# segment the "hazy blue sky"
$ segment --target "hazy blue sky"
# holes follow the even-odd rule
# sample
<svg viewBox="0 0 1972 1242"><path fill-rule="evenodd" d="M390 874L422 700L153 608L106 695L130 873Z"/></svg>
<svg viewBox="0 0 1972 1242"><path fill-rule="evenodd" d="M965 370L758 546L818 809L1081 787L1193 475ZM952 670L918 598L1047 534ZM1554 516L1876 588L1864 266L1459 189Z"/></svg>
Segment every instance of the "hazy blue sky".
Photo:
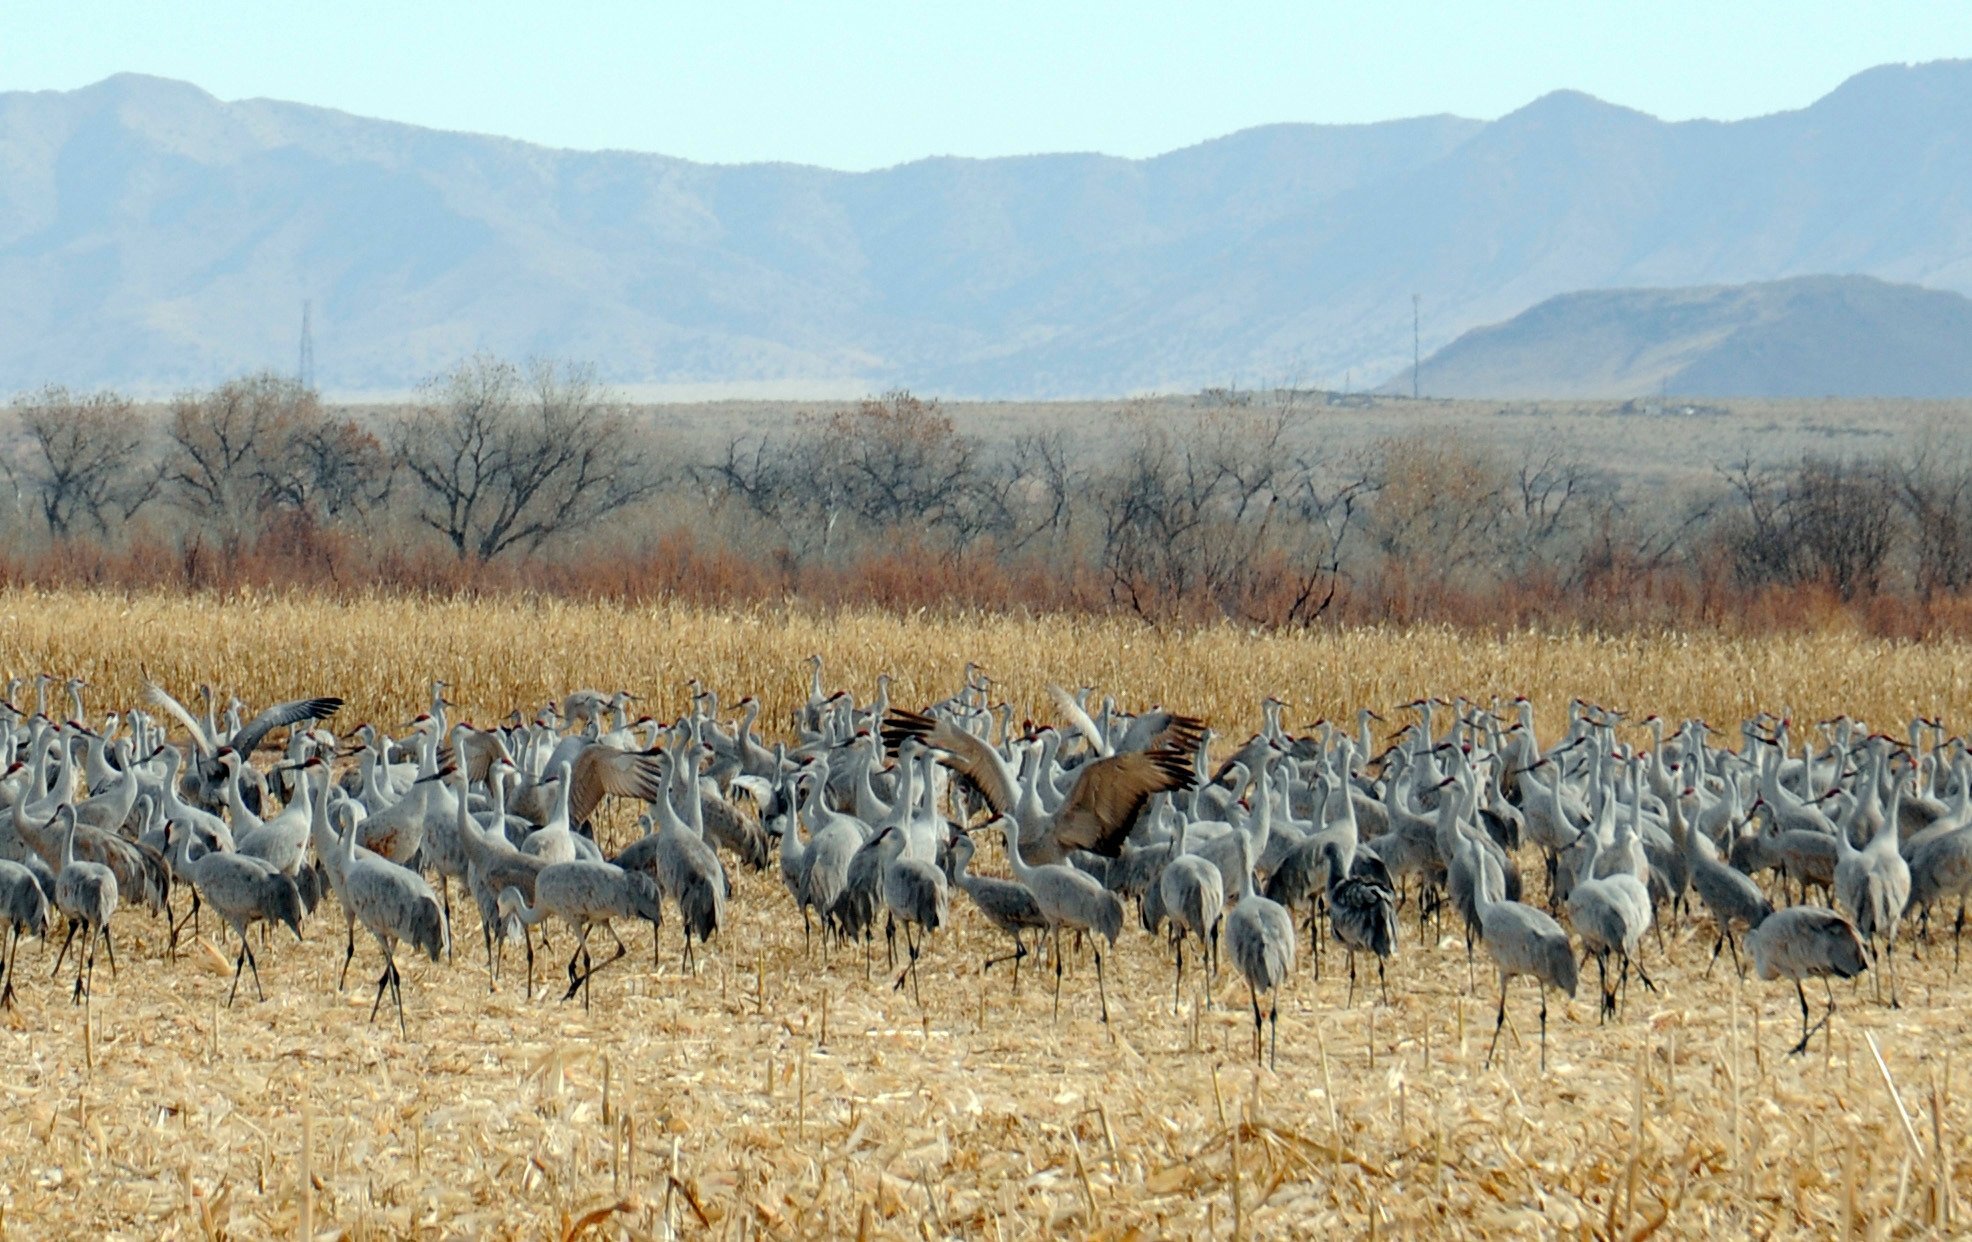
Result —
<svg viewBox="0 0 1972 1242"><path fill-rule="evenodd" d="M222 98L273 96L431 126L502 134L560 146L636 148L712 161L783 159L847 168L870 168L930 154L985 155L1087 149L1140 157L1268 121L1354 122L1439 112L1494 118L1553 88L1572 87L1667 118L1734 118L1803 106L1870 64L1972 56L1972 6L1963 3L1563 2L1466 4L1420 2L1149 4L1004 1L961 4L704 1L697 3L270 3L266 0L0 0L0 89L74 88L126 69L191 80Z"/></svg>

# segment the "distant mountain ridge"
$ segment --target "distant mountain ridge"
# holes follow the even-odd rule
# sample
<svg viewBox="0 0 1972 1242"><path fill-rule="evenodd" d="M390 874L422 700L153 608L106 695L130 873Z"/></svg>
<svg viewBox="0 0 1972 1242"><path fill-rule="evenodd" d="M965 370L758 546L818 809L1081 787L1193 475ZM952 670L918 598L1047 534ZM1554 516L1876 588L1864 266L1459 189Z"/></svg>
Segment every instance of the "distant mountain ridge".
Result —
<svg viewBox="0 0 1972 1242"><path fill-rule="evenodd" d="M1972 396L1972 301L1962 295L1862 277L1820 276L1735 286L1588 291L1554 297L1503 323L1472 330L1422 363L1422 388L1434 396L1520 398L1625 398L1663 393L1715 397L1887 397L1942 398ZM1386 385L1391 391L1410 391L1409 369Z"/></svg>
<svg viewBox="0 0 1972 1242"><path fill-rule="evenodd" d="M1806 109L1742 122L1666 123L1571 92L1554 93L1492 123L1439 116L1361 126L1269 125L1143 161L1091 155L927 160L857 175L788 164L712 166L640 153L560 151L263 100L223 103L187 84L125 74L74 92L0 93L0 393L54 380L165 390L263 366L292 367L303 298L313 300L318 381L333 392L403 388L475 349L591 359L612 382L853 381L980 396L1090 395L1284 379L1367 382L1409 364L1411 294L1421 295L1426 350L1564 292L1607 287L1717 285L1837 271L1972 293L1972 61L1868 70Z"/></svg>

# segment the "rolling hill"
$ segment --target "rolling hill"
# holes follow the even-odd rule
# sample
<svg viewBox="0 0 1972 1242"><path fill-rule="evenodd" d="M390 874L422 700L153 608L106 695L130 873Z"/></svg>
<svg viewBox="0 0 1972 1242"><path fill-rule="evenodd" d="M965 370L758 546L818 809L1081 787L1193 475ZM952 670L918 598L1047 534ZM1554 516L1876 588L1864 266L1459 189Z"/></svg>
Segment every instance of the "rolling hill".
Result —
<svg viewBox="0 0 1972 1242"><path fill-rule="evenodd" d="M1315 384L1390 374L1410 361L1411 294L1421 294L1426 349L1573 289L1729 284L1839 271L1972 293L1972 61L1871 69L1804 110L1739 122L1669 124L1571 92L1554 93L1491 123L1443 116L1352 127L1279 124L1141 161L1071 154L993 160L931 159L857 175L794 165L709 166L644 153L556 151L491 137L440 132L268 100L222 102L187 84L126 74L74 92L0 93L0 393L54 380L158 390L293 361L302 300L313 300L319 382L334 392L400 389L474 349L590 358L615 383L899 383L960 395L1052 396L1298 378Z"/></svg>
<svg viewBox="0 0 1972 1242"><path fill-rule="evenodd" d="M1589 291L1553 297L1505 322L1470 331L1422 363L1422 389L1433 396L1621 398L1663 393L1718 397L1893 397L1938 398L1972 396L1972 301L1961 295L1862 277L1819 276L1734 286ZM1386 387L1409 392L1409 368Z"/></svg>

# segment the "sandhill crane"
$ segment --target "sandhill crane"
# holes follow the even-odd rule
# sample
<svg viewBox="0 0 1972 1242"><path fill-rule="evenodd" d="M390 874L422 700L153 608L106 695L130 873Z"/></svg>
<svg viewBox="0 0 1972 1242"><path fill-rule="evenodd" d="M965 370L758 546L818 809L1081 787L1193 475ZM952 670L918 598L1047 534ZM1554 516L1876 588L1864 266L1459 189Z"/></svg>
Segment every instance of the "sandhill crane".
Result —
<svg viewBox="0 0 1972 1242"><path fill-rule="evenodd" d="M1476 857L1473 865L1486 867L1476 888L1482 941L1500 974L1500 1001L1486 1063L1489 1068L1505 1018L1507 985L1513 977L1525 976L1535 978L1540 994L1541 1064L1546 1071L1547 988L1553 987L1572 997L1578 985L1576 964L1567 935L1549 914L1524 904L1494 896L1503 886L1503 880L1496 881L1489 863L1484 862L1475 843L1462 835L1456 847L1463 853Z"/></svg>
<svg viewBox="0 0 1972 1242"><path fill-rule="evenodd" d="M1744 970L1732 932L1735 922L1751 931L1773 912L1772 904L1747 875L1719 860L1710 840L1688 822L1682 810L1686 801L1696 805L1697 791L1688 787L1670 809L1673 835L1681 847L1689 867L1691 888L1709 911L1717 932L1714 949L1705 974L1709 977L1722 948L1730 947L1736 970L1744 977ZM1735 791L1728 796L1736 800Z"/></svg>
<svg viewBox="0 0 1972 1242"><path fill-rule="evenodd" d="M1115 858L1149 800L1156 792L1189 789L1196 779L1187 750L1161 746L1154 749L1128 751L1080 765L1061 805L1050 814L1031 815L1018 822L1023 854L1031 850L1035 866L1056 864L1078 849ZM941 753L942 760L976 786L996 816L1019 814L1021 801L1016 776L996 749L950 722L899 709L890 712L884 724L884 741L893 747L905 737L915 738Z"/></svg>
<svg viewBox="0 0 1972 1242"><path fill-rule="evenodd" d="M1912 891L1911 869L1898 850L1898 828L1904 781L1897 779L1893 784L1888 812L1867 845L1859 851L1851 845L1846 829L1837 828L1840 854L1834 877L1834 894L1839 907L1846 910L1875 960L1883 962L1889 981L1891 1007L1899 1005L1892 953L1901 918ZM1876 768L1883 768L1883 757L1879 749Z"/></svg>
<svg viewBox="0 0 1972 1242"><path fill-rule="evenodd" d="M467 781L463 770L455 774L460 785L455 830L466 851L468 863L466 882L481 916L483 938L488 958L489 992L497 985L496 940L505 943L504 929L516 925L527 942L529 966L526 983L529 996L532 992L532 938L524 924L511 923L498 909L498 894L513 887L531 902L537 877L547 864L514 848L503 831L483 829L472 816L465 793ZM505 822L505 788L513 770L511 764L501 760L488 772L492 798L491 821L497 825Z"/></svg>
<svg viewBox="0 0 1972 1242"><path fill-rule="evenodd" d="M241 941L228 1001L229 1008L236 997L242 966L251 966L259 999L265 999L247 932L248 925L259 922L284 922L301 940L302 900L294 881L265 861L237 853L208 852L193 860L189 854L191 833L175 825L166 825L166 841L171 848L173 865L182 874L187 876L209 905L231 926Z"/></svg>
<svg viewBox="0 0 1972 1242"><path fill-rule="evenodd" d="M1268 1015L1269 1037L1269 1065L1277 1065L1278 1011L1278 989L1292 971L1296 954L1293 920L1284 907L1255 892L1250 869L1241 869L1239 876L1239 897L1231 913L1225 920L1224 937L1226 952L1247 983L1255 1022L1254 1047L1256 1064L1261 1054L1261 1011L1258 998L1261 992L1272 993Z"/></svg>
<svg viewBox="0 0 1972 1242"><path fill-rule="evenodd" d="M376 854L358 855L354 823L347 825L340 838L338 893L348 912L373 934L385 959L385 969L380 979L370 1018L373 1023L387 986L391 992L400 1018L400 1034L408 1035L402 1003L400 973L393 953L399 940L427 953L434 963L443 955L448 935L439 901L421 876ZM353 956L353 940L348 953Z"/></svg>
<svg viewBox="0 0 1972 1242"><path fill-rule="evenodd" d="M1030 865L1023 858L1018 824L1003 814L991 821L1001 829L1013 878L1027 888L1053 934L1055 967L1054 1017L1058 1020L1062 965L1061 931L1064 927L1094 933L1113 945L1122 927L1122 906L1120 900L1089 875L1069 865L1057 863ZM1093 944L1102 1020L1109 1022L1100 944Z"/></svg>
<svg viewBox="0 0 1972 1242"><path fill-rule="evenodd" d="M5 955L0 960L0 979L4 979L4 986L0 986L0 1008L12 1008L15 989L15 964L21 933L46 938L49 900L37 877L24 863L0 859L0 920L4 920L8 938Z"/></svg>
<svg viewBox="0 0 1972 1242"><path fill-rule="evenodd" d="M1185 853L1188 817L1180 815L1170 857L1159 875L1156 886L1159 910L1171 923L1170 941L1175 957L1173 1012L1178 1010L1182 990L1184 941L1188 933L1200 941L1201 970L1206 970L1216 943L1223 911L1226 881L1216 864L1201 856Z"/></svg>
<svg viewBox="0 0 1972 1242"><path fill-rule="evenodd" d="M620 866L647 873L679 911L686 969L694 968L693 938L705 945L724 922L728 885L723 866L695 823L680 819L672 804L669 790L674 781L683 783L688 797L695 794L689 773L676 751L667 752L665 762L671 765L675 775L658 783L649 815L639 819L647 834L620 853L614 861ZM657 951L654 934L654 962Z"/></svg>
<svg viewBox="0 0 1972 1242"><path fill-rule="evenodd" d="M959 832L948 851L950 880L968 894L974 904L992 925L1012 938L1015 947L1012 953L988 959L984 964L983 970L1003 961L1013 961L1013 985L1017 995L1019 962L1029 953L1022 939L1023 932L1045 930L1048 926L1030 892L1017 882L970 873L969 865L976 848L969 834Z"/></svg>
<svg viewBox="0 0 1972 1242"><path fill-rule="evenodd" d="M1350 975L1347 1003L1352 1006L1356 980L1355 954L1362 949L1376 954L1379 977L1379 989L1385 1003L1389 1004L1384 964L1396 947L1395 892L1386 880L1371 874L1352 874L1342 859L1339 843L1332 841L1324 843L1327 878L1326 897L1333 937L1347 949Z"/></svg>
<svg viewBox="0 0 1972 1242"><path fill-rule="evenodd" d="M1749 934L1746 941L1760 979L1769 981L1785 977L1794 981L1801 1009L1803 1036L1790 1053L1803 1054L1814 1032L1826 1024L1836 1008L1832 988L1828 993L1828 1011L1812 1029L1808 1026L1809 1010L1801 981L1810 976L1828 980L1831 976L1850 979L1869 968L1864 947L1854 925L1838 912L1826 908L1802 905L1776 911Z"/></svg>
<svg viewBox="0 0 1972 1242"><path fill-rule="evenodd" d="M878 849L880 866L879 893L888 917L902 926L909 958L892 986L900 990L907 976L912 981L914 998L921 1004L917 970L922 946L935 931L949 922L949 895L943 872L930 862L909 855L912 844L905 829L890 825L882 830L872 844Z"/></svg>
<svg viewBox="0 0 1972 1242"><path fill-rule="evenodd" d="M78 947L78 973L73 1000L79 1003L91 994L96 943L100 939L107 947L113 976L116 968L109 923L118 905L118 882L110 867L77 858L74 850L75 827L72 807L59 807L53 827L62 842L54 902L69 921L69 930L52 973L58 973L69 946L79 931L86 934L86 966L84 948Z"/></svg>
<svg viewBox="0 0 1972 1242"><path fill-rule="evenodd" d="M609 864L582 860L547 865L536 878L534 899L531 905L516 887L501 891L497 905L502 916L517 917L529 927L550 916L560 917L575 931L578 943L567 967L570 983L561 1000L566 1001L582 990L585 1009L591 1005L593 974L623 957L628 951L610 920L618 917L642 919L652 924L654 939L661 916L658 886L648 875ZM594 965L586 944L590 932L597 923L605 927L617 943L617 953L600 966Z"/></svg>
<svg viewBox="0 0 1972 1242"><path fill-rule="evenodd" d="M1583 834L1584 853L1580 874L1564 903L1571 926L1583 942L1585 953L1593 955L1598 963L1601 1022L1616 1013L1618 987L1607 976L1608 955L1617 954L1621 968L1620 985L1626 990L1627 977L1641 941L1653 918L1648 890L1632 873L1619 871L1597 879L1594 874L1600 846L1593 827ZM1639 974L1648 987L1654 987L1638 965Z"/></svg>
<svg viewBox="0 0 1972 1242"><path fill-rule="evenodd" d="M1959 910L1954 929L1954 972L1959 962L1960 940L1965 923L1965 906L1972 889L1972 824L1931 839L1912 852L1908 860L1912 886L1905 913L1915 909L1921 911L1920 933L1927 932L1930 907L1936 902L1956 896L1959 901Z"/></svg>

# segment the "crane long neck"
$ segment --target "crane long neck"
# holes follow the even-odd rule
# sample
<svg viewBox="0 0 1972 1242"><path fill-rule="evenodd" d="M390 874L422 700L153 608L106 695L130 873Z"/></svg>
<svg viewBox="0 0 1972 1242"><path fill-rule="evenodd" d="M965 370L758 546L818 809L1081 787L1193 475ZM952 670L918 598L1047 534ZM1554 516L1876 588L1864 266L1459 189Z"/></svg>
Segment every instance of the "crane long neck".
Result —
<svg viewBox="0 0 1972 1242"><path fill-rule="evenodd" d="M1010 867L1016 878L1024 880L1033 873L1034 869L1027 864L1022 856L1019 839L1020 829L1018 822L1010 817L1002 816L1000 820Z"/></svg>

